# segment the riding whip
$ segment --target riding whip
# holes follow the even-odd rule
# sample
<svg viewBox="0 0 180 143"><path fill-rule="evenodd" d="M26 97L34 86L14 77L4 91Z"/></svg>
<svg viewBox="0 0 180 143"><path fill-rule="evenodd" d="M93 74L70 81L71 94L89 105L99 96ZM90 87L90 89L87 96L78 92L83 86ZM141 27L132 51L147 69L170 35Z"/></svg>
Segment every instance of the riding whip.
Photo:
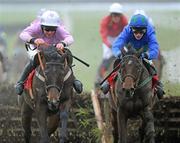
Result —
<svg viewBox="0 0 180 143"><path fill-rule="evenodd" d="M119 63L109 74L105 77L103 81L101 81L100 85L102 85L112 74L113 73L119 69L120 65Z"/></svg>
<svg viewBox="0 0 180 143"><path fill-rule="evenodd" d="M84 61L73 55L71 55L72 57L82 63L88 67L91 66L89 64Z"/></svg>

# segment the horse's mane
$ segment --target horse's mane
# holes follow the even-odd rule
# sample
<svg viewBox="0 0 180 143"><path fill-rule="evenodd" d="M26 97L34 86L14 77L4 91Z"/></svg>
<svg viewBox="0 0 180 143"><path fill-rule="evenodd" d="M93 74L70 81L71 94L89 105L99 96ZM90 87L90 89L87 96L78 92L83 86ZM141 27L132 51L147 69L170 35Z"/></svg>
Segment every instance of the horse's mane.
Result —
<svg viewBox="0 0 180 143"><path fill-rule="evenodd" d="M62 54L61 56L59 52L58 52L56 47L52 46L51 46L47 48L43 48L42 52L43 52L44 57L46 60L47 61L58 61L62 59Z"/></svg>
<svg viewBox="0 0 180 143"><path fill-rule="evenodd" d="M134 48L131 44L128 44L127 47L123 47L121 51L122 53L122 57L129 55L133 55L137 57L138 59L143 52L145 50L142 48L138 49L138 50Z"/></svg>

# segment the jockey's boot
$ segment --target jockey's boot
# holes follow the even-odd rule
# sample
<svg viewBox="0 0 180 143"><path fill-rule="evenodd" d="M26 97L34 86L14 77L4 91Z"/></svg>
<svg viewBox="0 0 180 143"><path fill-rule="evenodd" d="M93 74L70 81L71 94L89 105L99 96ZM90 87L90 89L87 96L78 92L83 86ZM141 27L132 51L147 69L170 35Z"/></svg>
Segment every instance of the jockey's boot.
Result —
<svg viewBox="0 0 180 143"><path fill-rule="evenodd" d="M157 81L157 84L155 88L156 88L156 93L158 98L161 99L162 99L165 93L163 89L163 84L159 81Z"/></svg>
<svg viewBox="0 0 180 143"><path fill-rule="evenodd" d="M100 87L102 88L100 88L103 93L106 94L107 94L110 88L110 86L108 82L106 82Z"/></svg>
<svg viewBox="0 0 180 143"><path fill-rule="evenodd" d="M82 81L80 81L76 79L75 79L73 83L73 86L75 90L78 94L82 93L83 89L83 84L80 82Z"/></svg>
<svg viewBox="0 0 180 143"><path fill-rule="evenodd" d="M35 67L35 64L33 64L34 62L29 61L26 65L22 73L21 74L20 78L16 84L15 87L15 91L17 95L21 95L23 93L24 87L24 83L28 76L32 71L34 68L35 70L36 65Z"/></svg>
<svg viewBox="0 0 180 143"><path fill-rule="evenodd" d="M113 89L115 85L116 80L117 82L118 74L117 76L118 72L116 71L114 72L108 77L107 82L104 83L101 87L102 92L105 94L107 94L111 86Z"/></svg>

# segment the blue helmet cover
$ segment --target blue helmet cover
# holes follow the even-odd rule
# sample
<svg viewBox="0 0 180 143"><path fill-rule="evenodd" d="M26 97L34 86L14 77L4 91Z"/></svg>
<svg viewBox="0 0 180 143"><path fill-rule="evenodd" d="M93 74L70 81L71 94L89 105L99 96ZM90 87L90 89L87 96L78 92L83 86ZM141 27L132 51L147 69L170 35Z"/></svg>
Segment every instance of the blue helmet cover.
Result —
<svg viewBox="0 0 180 143"><path fill-rule="evenodd" d="M137 27L141 28L142 27L147 28L148 24L148 20L145 16L140 14L135 14L137 15L133 15L131 18L129 26L130 24L130 27L136 27L139 28Z"/></svg>

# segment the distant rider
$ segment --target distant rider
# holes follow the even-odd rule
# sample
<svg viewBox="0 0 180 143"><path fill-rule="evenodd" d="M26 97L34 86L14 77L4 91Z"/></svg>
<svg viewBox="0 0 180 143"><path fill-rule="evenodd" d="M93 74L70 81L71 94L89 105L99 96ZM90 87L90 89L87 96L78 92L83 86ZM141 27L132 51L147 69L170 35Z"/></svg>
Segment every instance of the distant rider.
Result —
<svg viewBox="0 0 180 143"><path fill-rule="evenodd" d="M95 88L98 87L99 84L102 80L107 72L110 68L112 64L115 59L112 52L112 44L117 37L122 31L124 27L128 24L128 20L126 16L124 14L122 5L118 3L113 3L109 8L109 15L105 16L101 21L100 28L100 33L102 40L103 55L101 63L98 68L97 75L96 74Z"/></svg>

